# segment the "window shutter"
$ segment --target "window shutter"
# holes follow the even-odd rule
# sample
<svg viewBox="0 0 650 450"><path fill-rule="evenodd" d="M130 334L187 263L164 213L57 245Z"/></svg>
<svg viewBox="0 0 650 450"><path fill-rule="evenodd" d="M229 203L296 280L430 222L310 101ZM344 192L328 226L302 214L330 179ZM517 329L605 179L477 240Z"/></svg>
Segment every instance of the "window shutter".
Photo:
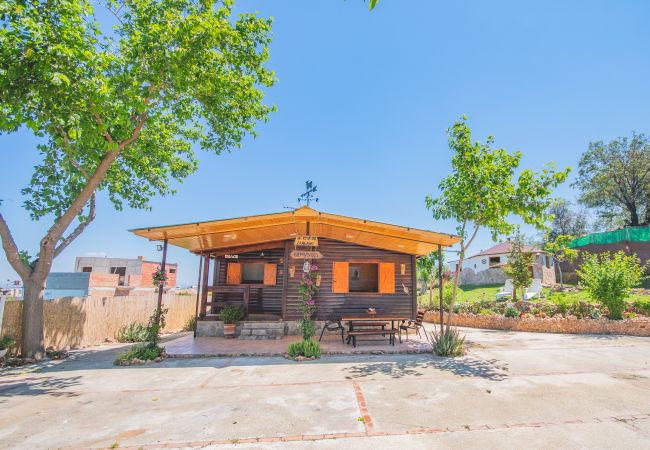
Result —
<svg viewBox="0 0 650 450"><path fill-rule="evenodd" d="M395 294L395 263L379 263L379 294Z"/></svg>
<svg viewBox="0 0 650 450"><path fill-rule="evenodd" d="M349 293L349 262L334 262L332 272L332 293Z"/></svg>
<svg viewBox="0 0 650 450"><path fill-rule="evenodd" d="M277 271L277 264L265 264L264 267L264 280L263 284L266 285L276 285Z"/></svg>
<svg viewBox="0 0 650 450"><path fill-rule="evenodd" d="M227 263L227 271L226 284L231 285L236 285L241 284L242 277L241 264L239 263Z"/></svg>

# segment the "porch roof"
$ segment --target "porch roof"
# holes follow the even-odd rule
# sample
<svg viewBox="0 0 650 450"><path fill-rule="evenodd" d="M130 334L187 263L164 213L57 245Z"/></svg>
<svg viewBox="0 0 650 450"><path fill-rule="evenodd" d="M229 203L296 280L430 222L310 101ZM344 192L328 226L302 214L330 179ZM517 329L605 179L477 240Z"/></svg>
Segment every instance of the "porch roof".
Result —
<svg viewBox="0 0 650 450"><path fill-rule="evenodd" d="M355 243L361 245L416 255L423 255L436 250L438 245L445 247L453 245L461 240L458 236L360 219L316 211L306 205L295 210L271 214L175 225L141 228L129 230L135 234L153 241L162 241L167 238L169 244L184 248L196 253L203 253L293 239L297 235L310 235ZM309 233L306 231L309 223Z"/></svg>

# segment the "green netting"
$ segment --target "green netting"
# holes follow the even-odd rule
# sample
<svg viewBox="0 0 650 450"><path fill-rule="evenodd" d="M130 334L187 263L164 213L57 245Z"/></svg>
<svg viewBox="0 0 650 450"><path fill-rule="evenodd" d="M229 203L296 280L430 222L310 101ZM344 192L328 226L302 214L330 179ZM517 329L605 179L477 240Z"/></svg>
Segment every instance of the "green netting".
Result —
<svg viewBox="0 0 650 450"><path fill-rule="evenodd" d="M614 231L597 233L590 234L574 240L567 246L571 248L580 247L590 244L608 244L626 241L641 242L646 241L650 241L650 226L646 226L644 227L640 227L626 228Z"/></svg>

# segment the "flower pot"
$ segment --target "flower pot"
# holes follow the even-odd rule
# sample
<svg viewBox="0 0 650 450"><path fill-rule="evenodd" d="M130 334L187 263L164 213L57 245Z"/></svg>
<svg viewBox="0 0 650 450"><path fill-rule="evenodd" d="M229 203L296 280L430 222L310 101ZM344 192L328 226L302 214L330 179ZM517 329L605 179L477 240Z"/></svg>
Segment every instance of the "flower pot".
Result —
<svg viewBox="0 0 650 450"><path fill-rule="evenodd" d="M234 338L235 336L236 328L236 324L224 324L224 337L229 338Z"/></svg>

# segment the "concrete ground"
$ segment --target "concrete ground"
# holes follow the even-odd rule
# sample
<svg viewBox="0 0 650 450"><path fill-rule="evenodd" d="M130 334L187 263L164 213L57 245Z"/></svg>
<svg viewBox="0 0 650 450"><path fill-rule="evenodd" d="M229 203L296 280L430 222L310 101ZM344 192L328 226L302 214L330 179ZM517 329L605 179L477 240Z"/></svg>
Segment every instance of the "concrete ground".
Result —
<svg viewBox="0 0 650 450"><path fill-rule="evenodd" d="M298 363L277 357L171 359L149 366L117 367L110 363L120 348L113 346L75 352L74 359L0 372L0 448L163 448L270 449L497 448L650 448L650 342L649 338L542 334L465 329L472 346L468 355L454 360L425 355L353 355L326 357L316 361Z"/></svg>
<svg viewBox="0 0 650 450"><path fill-rule="evenodd" d="M281 356L286 353L289 343L300 341L302 337L290 335L277 340L251 340L229 339L221 337L195 337L188 333L166 343L165 347L168 355L175 357L200 356ZM401 342L396 336L395 345L390 345L387 337L375 336L359 337L357 341L357 348L343 342L340 334L328 333L323 336L321 343L321 350L324 355L343 355L380 353L430 353L432 347L423 332L420 336L409 333L409 341L403 333Z"/></svg>

